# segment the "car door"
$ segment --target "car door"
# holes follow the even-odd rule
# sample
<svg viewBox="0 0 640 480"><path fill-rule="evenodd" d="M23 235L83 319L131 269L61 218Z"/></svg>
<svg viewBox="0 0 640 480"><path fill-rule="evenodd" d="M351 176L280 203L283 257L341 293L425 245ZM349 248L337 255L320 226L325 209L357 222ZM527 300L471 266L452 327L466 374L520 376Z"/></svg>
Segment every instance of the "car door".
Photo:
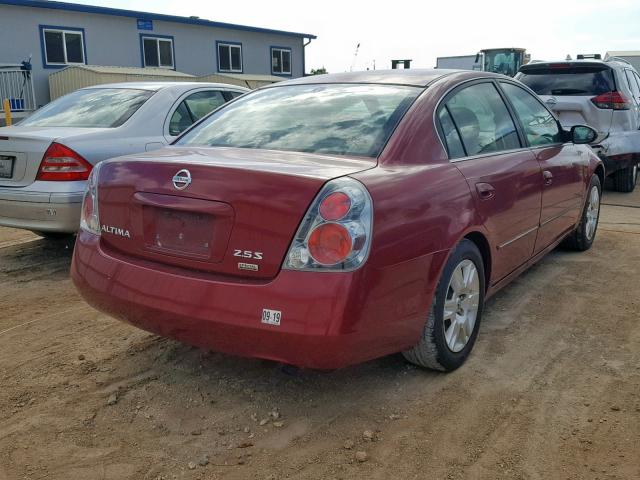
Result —
<svg viewBox="0 0 640 480"><path fill-rule="evenodd" d="M168 141L173 141L180 134L196 122L231 99L231 96L225 96L226 91L209 89L203 90L202 89L195 92L191 92L181 98L170 114L165 126L165 135Z"/></svg>
<svg viewBox="0 0 640 480"><path fill-rule="evenodd" d="M489 234L492 247L492 282L499 281L528 260L533 254L539 221L542 189L540 179L540 165L531 151L523 145L515 124L493 80L486 80L463 86L448 94L438 108L437 115L450 158L466 179L473 197L478 215Z"/></svg>
<svg viewBox="0 0 640 480"><path fill-rule="evenodd" d="M638 81L638 77L636 72L630 69L625 69L625 74L627 79L631 94L632 98L633 109L634 113L632 121L631 129L635 130L640 127L640 84Z"/></svg>
<svg viewBox="0 0 640 480"><path fill-rule="evenodd" d="M586 148L564 141L565 136L557 120L538 98L524 88L514 83L501 81L500 85L514 112L522 130L527 143L540 164L541 176L539 180L542 186L542 198L540 224L535 247L536 254L569 232L576 224L583 208L585 188L585 176L588 171L589 162Z"/></svg>

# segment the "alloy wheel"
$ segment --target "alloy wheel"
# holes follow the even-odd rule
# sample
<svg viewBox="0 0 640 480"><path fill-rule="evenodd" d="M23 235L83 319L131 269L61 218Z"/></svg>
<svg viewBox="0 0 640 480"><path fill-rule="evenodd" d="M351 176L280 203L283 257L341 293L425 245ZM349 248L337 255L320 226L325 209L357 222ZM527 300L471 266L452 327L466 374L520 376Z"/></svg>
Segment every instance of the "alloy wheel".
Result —
<svg viewBox="0 0 640 480"><path fill-rule="evenodd" d="M444 309L443 318L445 339L448 347L452 352L457 353L464 349L473 333L478 312L480 295L480 281L477 268L473 261L466 259L458 264L454 270L450 279L444 303Z"/></svg>
<svg viewBox="0 0 640 480"><path fill-rule="evenodd" d="M585 233L588 240L592 240L594 236L596 229L598 221L600 204L600 193L598 187L594 185L591 189L588 202L586 214L586 226Z"/></svg>

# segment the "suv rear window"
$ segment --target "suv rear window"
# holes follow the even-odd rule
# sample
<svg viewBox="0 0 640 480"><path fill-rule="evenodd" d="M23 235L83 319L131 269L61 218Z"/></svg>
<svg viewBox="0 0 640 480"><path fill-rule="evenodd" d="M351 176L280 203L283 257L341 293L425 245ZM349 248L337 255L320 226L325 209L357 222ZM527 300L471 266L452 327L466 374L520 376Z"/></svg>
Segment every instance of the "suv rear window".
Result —
<svg viewBox="0 0 640 480"><path fill-rule="evenodd" d="M521 69L516 78L530 88L539 95L589 96L594 96L614 90L614 82L611 69L605 66L577 66L569 64L559 64L555 66L543 65Z"/></svg>

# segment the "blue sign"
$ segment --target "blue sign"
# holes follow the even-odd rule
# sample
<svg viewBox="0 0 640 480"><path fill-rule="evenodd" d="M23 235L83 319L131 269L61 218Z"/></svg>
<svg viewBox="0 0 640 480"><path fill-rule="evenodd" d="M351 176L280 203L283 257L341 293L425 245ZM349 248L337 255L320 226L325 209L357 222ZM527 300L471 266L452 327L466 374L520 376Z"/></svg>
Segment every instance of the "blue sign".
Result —
<svg viewBox="0 0 640 480"><path fill-rule="evenodd" d="M152 31L153 29L153 24L152 20L137 19L137 26L138 30L147 30Z"/></svg>

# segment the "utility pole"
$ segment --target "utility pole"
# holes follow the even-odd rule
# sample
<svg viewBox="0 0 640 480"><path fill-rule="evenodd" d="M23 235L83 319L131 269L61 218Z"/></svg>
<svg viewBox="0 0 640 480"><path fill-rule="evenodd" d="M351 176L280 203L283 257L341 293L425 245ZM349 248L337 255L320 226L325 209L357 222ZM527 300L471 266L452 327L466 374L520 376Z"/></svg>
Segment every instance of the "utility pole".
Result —
<svg viewBox="0 0 640 480"><path fill-rule="evenodd" d="M360 46L360 43L358 43L356 47L354 55L350 69L350 72L352 72L355 66L359 50Z"/></svg>

